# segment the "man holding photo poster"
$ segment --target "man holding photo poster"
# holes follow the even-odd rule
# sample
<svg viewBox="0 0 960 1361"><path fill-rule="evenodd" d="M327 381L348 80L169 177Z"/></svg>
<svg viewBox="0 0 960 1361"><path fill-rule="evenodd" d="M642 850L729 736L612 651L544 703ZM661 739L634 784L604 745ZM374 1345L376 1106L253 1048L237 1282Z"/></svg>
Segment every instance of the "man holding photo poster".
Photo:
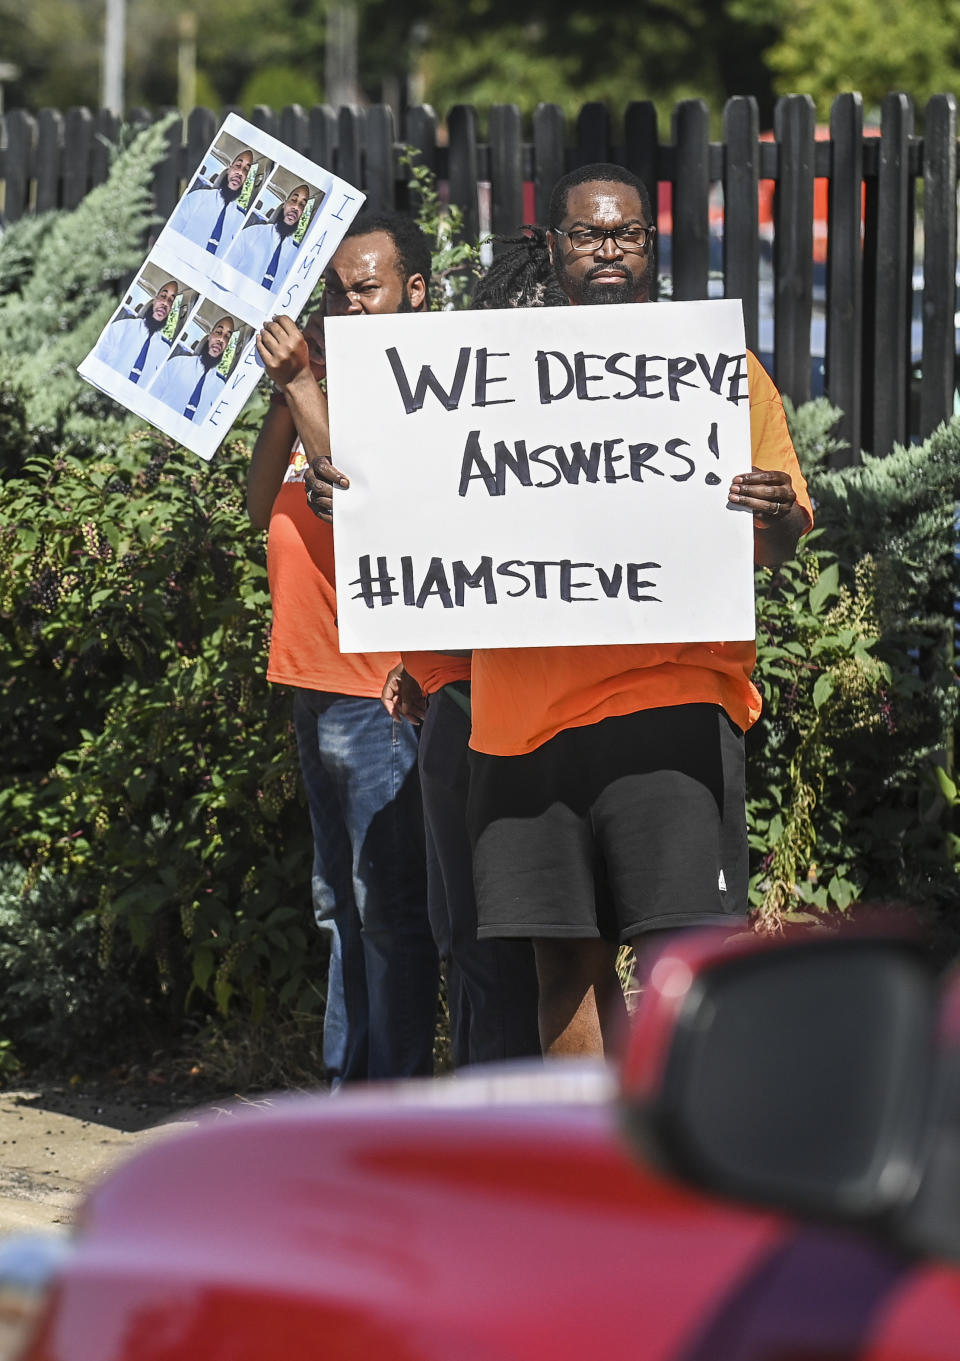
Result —
<svg viewBox="0 0 960 1361"><path fill-rule="evenodd" d="M266 323L257 340L258 353L278 389L256 442L248 483L248 512L254 525L269 529L267 559L273 614L268 680L292 687L295 729L314 836L313 904L316 923L331 943L323 1045L326 1074L334 1087L343 1082L432 1074L438 991L438 961L427 913L422 816L417 775L417 740L411 727L390 717L379 700L384 677L398 659L395 654L341 654L339 647L332 530L310 510L304 488L308 456L329 453L326 403L316 384L324 374L322 318L311 317L303 334L287 316ZM332 314L357 316L426 310L430 271L429 246L416 225L396 214L355 219L326 271L325 308Z"/></svg>

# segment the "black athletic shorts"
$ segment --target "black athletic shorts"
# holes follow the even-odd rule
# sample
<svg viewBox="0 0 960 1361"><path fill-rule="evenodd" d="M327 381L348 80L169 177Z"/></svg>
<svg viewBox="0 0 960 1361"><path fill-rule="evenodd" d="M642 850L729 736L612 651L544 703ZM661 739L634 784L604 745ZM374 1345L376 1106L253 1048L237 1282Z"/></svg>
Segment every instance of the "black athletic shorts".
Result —
<svg viewBox="0 0 960 1361"><path fill-rule="evenodd" d="M647 710L563 731L529 754L503 757L471 752L468 822L473 850L480 937L602 938L623 942L649 930L695 926L747 911L748 860L745 815L743 734L717 705L696 704Z"/></svg>

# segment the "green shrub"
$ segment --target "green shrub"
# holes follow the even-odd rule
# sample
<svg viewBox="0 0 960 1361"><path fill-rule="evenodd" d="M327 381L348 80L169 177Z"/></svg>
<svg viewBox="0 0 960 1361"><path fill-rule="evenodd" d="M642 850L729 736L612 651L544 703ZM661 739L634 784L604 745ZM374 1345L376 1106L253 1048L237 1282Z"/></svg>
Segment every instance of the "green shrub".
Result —
<svg viewBox="0 0 960 1361"><path fill-rule="evenodd" d="M308 928L310 837L306 813L297 798L297 763L286 698L264 680L269 619L263 535L250 528L244 507L250 436L264 410L260 399L211 468L149 431L74 373L138 265L152 214L148 183L163 140L163 128L145 132L115 157L110 178L75 210L17 223L0 240L0 670L0 856L23 893L25 969L42 934L26 924L46 912L59 913L80 962L95 936L104 998L111 993L112 961L128 962L131 942L152 967L104 1010L102 1034L76 1026L76 1049L95 1052L109 1044L122 998L129 1006L127 1031L138 1034L138 1013L158 995L174 1036L187 1006L225 1011L236 994L255 1017L271 1005L318 1011L319 944ZM30 988L0 987L0 1036L34 1052L43 991L48 988L49 1050L62 1055L70 1040L56 973L38 956ZM8 887L4 901L8 929L16 913Z"/></svg>
<svg viewBox="0 0 960 1361"><path fill-rule="evenodd" d="M100 885L98 908L107 923L119 917L135 943L163 959L177 995L210 989L224 1011L237 987L262 1011L269 989L303 1010L317 996L307 971L310 954L302 904L308 900L309 844L305 815L296 800L297 764L285 695L264 682L269 604L261 535L248 526L243 493L249 449L240 439L226 446L211 469L156 435L136 432L115 449L108 461L70 453L28 459L4 498L0 574L14 587L2 602L0 645L6 675L5 767L13 777L1 794L2 854Z"/></svg>
<svg viewBox="0 0 960 1361"><path fill-rule="evenodd" d="M817 525L795 559L774 576L758 573L758 683L765 696L765 712L750 738L748 813L755 861L751 895L762 922L776 926L782 919L839 909L861 900L897 900L951 910L958 898L953 813L949 775L957 708L952 618L959 585L953 511L960 497L960 422L940 429L925 443L844 470L828 471L822 465L832 446L829 432L838 414L822 401L790 414L796 446L815 502Z"/></svg>
<svg viewBox="0 0 960 1361"><path fill-rule="evenodd" d="M150 960L124 940L117 942L108 961L103 958L104 939L96 909L97 885L44 870L29 887L23 867L9 863L0 865L0 994L4 1033L16 1035L16 1043L6 1040L8 1061L12 1050L21 1062L68 1064L82 1053L104 1065L140 1058L165 1041L170 1029L167 1000ZM4 1045L0 1043L0 1075L4 1070Z"/></svg>

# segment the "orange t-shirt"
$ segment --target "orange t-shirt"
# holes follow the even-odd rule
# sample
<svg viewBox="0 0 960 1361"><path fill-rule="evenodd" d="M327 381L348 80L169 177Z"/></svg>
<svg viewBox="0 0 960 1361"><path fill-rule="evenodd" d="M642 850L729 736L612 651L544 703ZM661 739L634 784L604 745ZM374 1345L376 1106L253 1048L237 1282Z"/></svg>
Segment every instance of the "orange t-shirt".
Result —
<svg viewBox="0 0 960 1361"><path fill-rule="evenodd" d="M693 703L719 704L744 731L758 719L761 697L750 678L756 658L755 644L750 641L677 644L641 644L484 649L472 653L472 748L493 755L520 755L534 750L564 729L589 725L610 716L620 716L645 709ZM748 352L748 368L752 461L758 468L788 471L810 529L813 523L812 508L788 430L780 395L757 359Z"/></svg>
<svg viewBox="0 0 960 1361"><path fill-rule="evenodd" d="M309 689L353 696L379 698L386 675L399 659L398 654L382 653L360 654L339 652L332 526L314 515L306 500L304 478L308 462L299 442L295 445L283 482L272 507L267 544L267 569L273 612L273 623L267 674L268 681Z"/></svg>
<svg viewBox="0 0 960 1361"><path fill-rule="evenodd" d="M471 658L452 656L436 652L422 651L420 652L405 652L401 654L405 670L416 680L425 695L434 694L446 684L462 681L471 681Z"/></svg>

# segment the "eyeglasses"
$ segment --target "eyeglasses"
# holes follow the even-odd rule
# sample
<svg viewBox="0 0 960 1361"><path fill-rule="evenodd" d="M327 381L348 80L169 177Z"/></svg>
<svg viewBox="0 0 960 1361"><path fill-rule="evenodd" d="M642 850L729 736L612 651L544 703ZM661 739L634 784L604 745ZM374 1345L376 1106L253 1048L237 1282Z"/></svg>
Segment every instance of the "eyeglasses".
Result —
<svg viewBox="0 0 960 1361"><path fill-rule="evenodd" d="M655 235L656 227L627 225L610 229L604 229L597 227L584 227L567 230L556 227L552 229L555 234L566 236L569 242L571 250L578 252L595 252L602 249L609 238L624 252L642 252Z"/></svg>

